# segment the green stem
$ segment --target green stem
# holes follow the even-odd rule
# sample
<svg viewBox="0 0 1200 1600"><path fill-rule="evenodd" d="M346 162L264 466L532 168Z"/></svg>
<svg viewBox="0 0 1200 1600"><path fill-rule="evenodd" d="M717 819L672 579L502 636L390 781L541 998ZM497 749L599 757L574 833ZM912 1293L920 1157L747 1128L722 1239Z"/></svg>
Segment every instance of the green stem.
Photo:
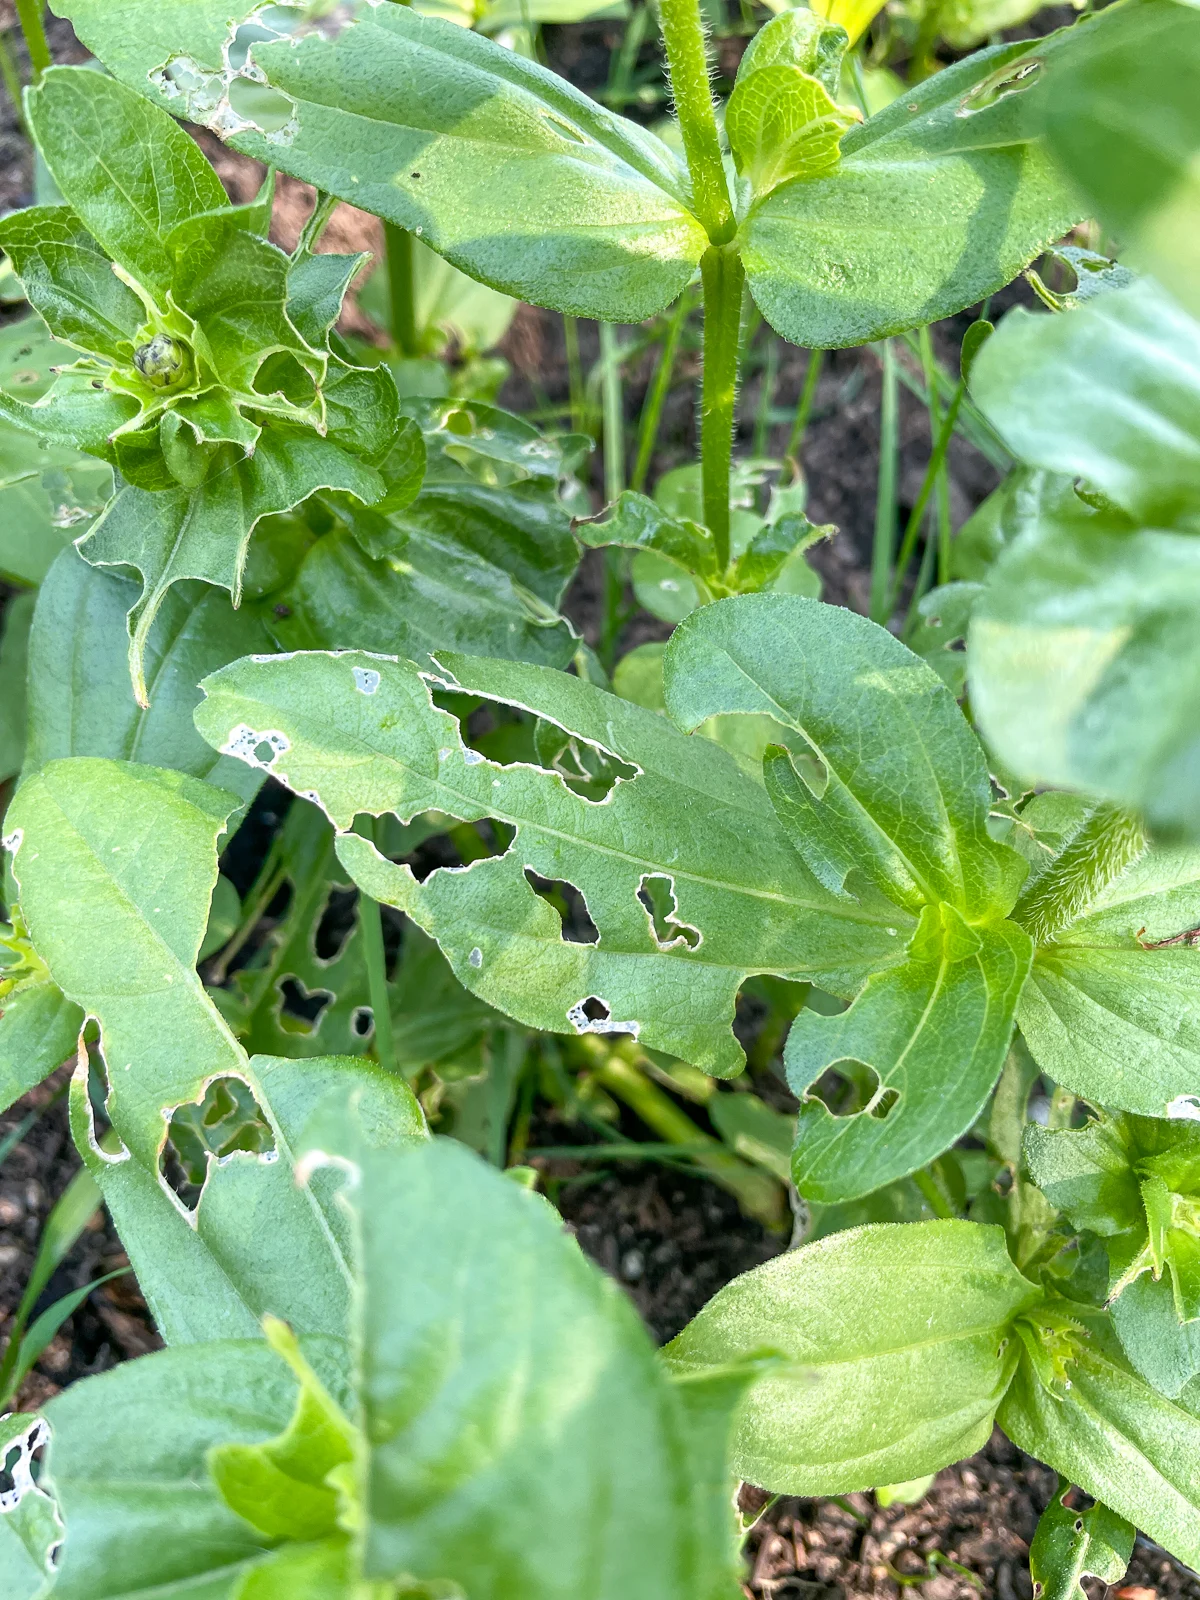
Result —
<svg viewBox="0 0 1200 1600"><path fill-rule="evenodd" d="M668 322L660 357L640 417L637 455L630 486L640 492L644 489L659 434L663 409L672 379L683 327L690 307L686 291L678 301Z"/></svg>
<svg viewBox="0 0 1200 1600"><path fill-rule="evenodd" d="M809 358L793 424L784 457L791 462L798 473L800 469L799 453L804 441L814 402L825 353L822 349L814 349L809 352Z"/></svg>
<svg viewBox="0 0 1200 1600"><path fill-rule="evenodd" d="M418 354L416 323L413 248L413 237L408 231L394 224L385 222L384 231L386 243L392 340L396 350L401 357L410 358Z"/></svg>
<svg viewBox="0 0 1200 1600"><path fill-rule="evenodd" d="M587 407L580 351L577 319L570 315L563 315L563 322L569 385L569 400L572 431L579 433L587 432Z"/></svg>
<svg viewBox="0 0 1200 1600"><path fill-rule="evenodd" d="M779 354L779 343L773 333L768 328L768 344L756 417L752 451L755 458L762 458L766 455L770 429L770 416L773 405L775 388L778 374Z"/></svg>
<svg viewBox="0 0 1200 1600"><path fill-rule="evenodd" d="M881 433L869 613L872 620L885 625L890 612L890 580L896 528L896 492L898 441L897 363L890 339L883 342L882 363Z"/></svg>
<svg viewBox="0 0 1200 1600"><path fill-rule="evenodd" d="M368 983L368 992L374 1024L374 1044L376 1057L385 1072L397 1074L398 1066L388 991L386 960L380 904L360 889L358 903L358 912ZM356 824L355 831L374 843L375 828L371 818Z"/></svg>
<svg viewBox="0 0 1200 1600"><path fill-rule="evenodd" d="M295 252L296 257L313 253L324 230L340 202L337 196L318 191L313 210L303 227Z"/></svg>
<svg viewBox="0 0 1200 1600"><path fill-rule="evenodd" d="M663 1089L658 1088L634 1063L624 1058L621 1045L609 1052L601 1046L594 1055L591 1071L595 1081L625 1103L649 1127L670 1144L692 1147L702 1146L705 1153L696 1153L695 1160L713 1180L733 1194L747 1213L777 1228L783 1217L783 1193L777 1180L755 1169L728 1150L718 1140L706 1135Z"/></svg>
<svg viewBox="0 0 1200 1600"><path fill-rule="evenodd" d="M1148 844L1140 821L1127 811L1109 804L1098 805L1055 859L1018 899L1011 917L1028 931L1037 946L1050 943L1083 913L1102 890L1143 854Z"/></svg>
<svg viewBox="0 0 1200 1600"><path fill-rule="evenodd" d="M43 19L44 7L43 0L16 0L17 14L25 39L32 69L32 81L35 87L40 82L44 73L53 63L45 32Z"/></svg>
<svg viewBox="0 0 1200 1600"><path fill-rule="evenodd" d="M599 324L602 379L604 480L606 502L613 503L625 488L625 467L623 398L621 368L622 352L618 346L615 325L603 321Z"/></svg>
<svg viewBox="0 0 1200 1600"><path fill-rule="evenodd" d="M713 535L719 569L724 572L730 559L730 473L738 367L744 270L740 256L733 246L711 247L702 257L701 268L704 296L704 343L701 409L701 454L704 519Z"/></svg>
<svg viewBox="0 0 1200 1600"><path fill-rule="evenodd" d="M659 18L666 52L669 76L692 183L695 213L716 246L732 240L736 227L723 161L713 103L705 35L698 0L659 0Z"/></svg>
<svg viewBox="0 0 1200 1600"><path fill-rule="evenodd" d="M952 531L950 515L949 480L944 450L936 468L936 502L935 507L937 534L938 583L948 582ZM930 428L931 450L935 448L941 432L942 413L937 394L937 371L930 330L927 325L919 329L919 346L926 389Z"/></svg>
<svg viewBox="0 0 1200 1600"><path fill-rule="evenodd" d="M918 496L905 527L897 562L888 611L894 608L909 564L932 493L944 474L942 470L966 391L965 383L960 382L942 419L934 446ZM949 549L944 554L939 541L939 582L948 581ZM941 575L945 566L946 576Z"/></svg>
<svg viewBox="0 0 1200 1600"><path fill-rule="evenodd" d="M14 55L8 34L0 31L0 77L13 104L17 122L22 132L29 136L24 117L22 89Z"/></svg>

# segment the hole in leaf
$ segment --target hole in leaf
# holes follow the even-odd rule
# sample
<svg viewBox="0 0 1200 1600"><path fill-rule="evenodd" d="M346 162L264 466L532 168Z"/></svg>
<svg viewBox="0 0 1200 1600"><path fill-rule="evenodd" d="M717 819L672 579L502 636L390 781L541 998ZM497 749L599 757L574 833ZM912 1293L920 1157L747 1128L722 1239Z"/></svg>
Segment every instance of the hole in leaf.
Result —
<svg viewBox="0 0 1200 1600"><path fill-rule="evenodd" d="M324 963L333 963L341 955L357 921L358 890L353 888L345 889L335 888L331 889L313 935L313 951L318 960Z"/></svg>
<svg viewBox="0 0 1200 1600"><path fill-rule="evenodd" d="M963 117L977 113L995 104L1005 96L1031 87L1041 73L1042 61L1038 58L1032 58L1001 68L978 83L962 97L956 116Z"/></svg>
<svg viewBox="0 0 1200 1600"><path fill-rule="evenodd" d="M277 986L281 996L280 1017L284 1026L289 1027L287 1019L291 1018L303 1025L299 1027L292 1026L288 1031L310 1033L317 1031L322 1014L334 998L332 992L324 989L308 990L301 980L294 976L288 976L280 981Z"/></svg>
<svg viewBox="0 0 1200 1600"><path fill-rule="evenodd" d="M619 1021L612 1018L611 1007L600 996L591 995L578 1002L567 1011L567 1019L578 1033L616 1034L628 1033L636 1038L640 1031L640 1023L636 1021Z"/></svg>
<svg viewBox="0 0 1200 1600"><path fill-rule="evenodd" d="M675 915L677 907L673 881L668 875L646 874L642 878L636 895L648 914L655 940L663 950L684 945L694 950L701 943L701 934L695 927L677 920Z"/></svg>
<svg viewBox="0 0 1200 1600"><path fill-rule="evenodd" d="M212 1081L201 1100L180 1105L172 1114L161 1159L162 1175L171 1189L190 1211L197 1206L211 1159L220 1159L240 1150L263 1156L275 1152L274 1137L248 1085L238 1078L226 1077Z"/></svg>
<svg viewBox="0 0 1200 1600"><path fill-rule="evenodd" d="M876 1070L867 1064L847 1059L827 1068L806 1092L805 1098L819 1100L833 1116L840 1118L867 1113L881 1121L888 1116L900 1097L898 1089L883 1086Z"/></svg>
<svg viewBox="0 0 1200 1600"><path fill-rule="evenodd" d="M541 877L526 866L525 876L531 887L558 912L562 923L562 937L565 942L584 944L594 944L599 942L599 931L591 917L582 893L569 882L549 880Z"/></svg>
<svg viewBox="0 0 1200 1600"><path fill-rule="evenodd" d="M535 732L537 759L542 766L559 774L571 791L594 803L603 803L619 782L628 781L637 776L638 769L609 752L545 720L539 720Z"/></svg>
<svg viewBox="0 0 1200 1600"><path fill-rule="evenodd" d="M368 1039L374 1033L374 1017L371 1008L366 1006L361 1006L354 1009L351 1020L351 1029L356 1038Z"/></svg>
<svg viewBox="0 0 1200 1600"><path fill-rule="evenodd" d="M23 1451L20 1446L14 1445L9 1448L0 1467L0 1495L9 1496L16 1492L17 1486L14 1474L17 1467L23 1457Z"/></svg>

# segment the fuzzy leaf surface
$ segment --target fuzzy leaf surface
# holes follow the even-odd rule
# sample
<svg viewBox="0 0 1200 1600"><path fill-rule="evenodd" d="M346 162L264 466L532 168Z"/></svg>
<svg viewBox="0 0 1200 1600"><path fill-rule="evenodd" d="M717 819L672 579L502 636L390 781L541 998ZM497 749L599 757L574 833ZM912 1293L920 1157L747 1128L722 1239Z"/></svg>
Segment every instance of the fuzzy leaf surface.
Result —
<svg viewBox="0 0 1200 1600"><path fill-rule="evenodd" d="M738 1415L734 1467L745 1478L774 1492L808 1495L842 1493L922 1476L977 1449L986 1440L1016 1359L1008 1328L1016 1315L1039 1302L1042 1293L1011 1264L1001 1228L957 1221L856 1227L799 1248L743 1275L719 1292L664 1352L673 1369L687 1374L773 1350L788 1364L759 1378Z"/></svg>

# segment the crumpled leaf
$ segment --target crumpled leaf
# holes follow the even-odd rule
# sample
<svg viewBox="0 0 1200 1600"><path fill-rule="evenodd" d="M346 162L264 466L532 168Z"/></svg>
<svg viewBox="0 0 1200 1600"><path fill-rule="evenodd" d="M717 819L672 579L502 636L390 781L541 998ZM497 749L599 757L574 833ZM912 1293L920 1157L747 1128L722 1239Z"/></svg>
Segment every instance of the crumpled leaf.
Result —
<svg viewBox="0 0 1200 1600"><path fill-rule="evenodd" d="M743 1056L729 1030L737 987L750 970L819 977L824 988L854 992L867 972L902 956L893 928L904 918L894 908L837 901L808 871L778 826L764 791L710 740L689 740L660 718L564 673L449 654L441 659L441 674L465 692L523 706L638 770L597 803L571 791L558 772L525 765L500 766L465 746L453 717L432 707L427 685L413 666L370 655L312 653L273 663L244 661L208 679L196 725L213 746L266 764L276 777L321 804L340 831L339 858L366 892L402 909L439 941L460 981L483 999L532 1026L558 1031L639 1031L644 1040L724 1076L739 1070ZM513 848L458 872L435 871L421 884L348 830L357 814L395 812L405 821L428 809L469 821L490 816L518 830ZM559 917L526 880L525 868L579 888L601 937L599 945L565 940ZM671 882L677 920L700 931L699 943L660 946L638 891L651 876Z"/></svg>
<svg viewBox="0 0 1200 1600"><path fill-rule="evenodd" d="M1112 1586L1124 1577L1133 1548L1135 1529L1100 1502L1081 1512L1064 1503L1072 1485L1060 1482L1054 1497L1041 1516L1030 1549L1030 1570L1036 1600L1087 1600L1080 1579L1088 1575Z"/></svg>
<svg viewBox="0 0 1200 1600"><path fill-rule="evenodd" d="M755 197L762 197L790 180L810 180L825 175L839 163L841 137L863 119L853 110L839 105L821 82L798 67L779 61L740 75L726 109L725 127L737 164L749 180Z"/></svg>
<svg viewBox="0 0 1200 1600"><path fill-rule="evenodd" d="M408 228L461 270L521 299L588 316L638 321L663 309L684 288L709 241L691 209L681 162L656 136L606 110L538 64L459 26L393 6L355 6L350 25L326 32L279 15L244 39L252 51L237 75L225 65L233 18L224 0L170 6L73 0L67 11L80 37L117 76L174 112L214 128L236 148ZM283 120L272 127L247 97L262 96ZM358 151L351 173L344 158L348 138Z"/></svg>
<svg viewBox="0 0 1200 1600"><path fill-rule="evenodd" d="M905 90L897 100L843 137L839 164L827 175L784 182L750 207L739 234L749 290L768 322L790 342L818 349L858 344L945 317L1002 287L1077 219L1077 203L1038 141L1040 115L1027 90L1062 50L1066 31L1037 42L1038 67L1030 67L1027 42L981 51Z"/></svg>
<svg viewBox="0 0 1200 1600"><path fill-rule="evenodd" d="M664 1351L672 1370L691 1374L770 1350L786 1363L760 1377L739 1412L732 1464L744 1478L773 1492L806 1495L837 1494L921 1477L983 1446L1018 1355L1009 1330L1015 1316L1042 1300L1042 1292L1019 1273L1009 1258L1001 1228L958 1221L933 1221L915 1224L880 1224L850 1229L792 1251L739 1277L719 1292Z"/></svg>

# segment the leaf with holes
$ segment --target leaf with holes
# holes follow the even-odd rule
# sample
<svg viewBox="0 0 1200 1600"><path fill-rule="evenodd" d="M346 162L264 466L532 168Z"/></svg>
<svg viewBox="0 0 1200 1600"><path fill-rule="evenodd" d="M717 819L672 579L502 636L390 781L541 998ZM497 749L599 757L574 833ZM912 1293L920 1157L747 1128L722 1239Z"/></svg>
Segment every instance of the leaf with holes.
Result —
<svg viewBox="0 0 1200 1600"><path fill-rule="evenodd" d="M1085 1600L1086 1593L1079 1579L1088 1575L1108 1585L1118 1584L1125 1575L1134 1544L1135 1528L1100 1503L1079 1511L1065 1503L1072 1486L1060 1482L1054 1497L1041 1516L1030 1549L1030 1571L1037 1600Z"/></svg>
<svg viewBox="0 0 1200 1600"><path fill-rule="evenodd" d="M10 1412L0 1423L0 1466L12 1486L0 1493L0 1576L6 1600L42 1600L53 1591L55 1565L64 1532L56 1500L33 1478L32 1455L46 1444L49 1432L44 1420L31 1415Z"/></svg>
<svg viewBox="0 0 1200 1600"><path fill-rule="evenodd" d="M411 230L462 271L523 300L590 317L637 322L664 308L687 284L708 241L691 210L686 175L672 151L654 135L602 108L547 69L467 29L396 6L358 6L351 25L326 32L277 7L273 22L238 25L224 0L170 6L73 0L65 8L80 37L116 75L178 114L212 127L240 149Z"/></svg>
<svg viewBox="0 0 1200 1600"><path fill-rule="evenodd" d="M696 1374L766 1351L777 1352L787 1364L759 1379L738 1415L734 1467L747 1480L776 1493L808 1495L837 1494L921 1477L983 1446L1018 1357L1012 1321L1043 1298L1041 1291L1019 1273L1009 1258L1001 1229L957 1220L856 1227L793 1251L737 1278L714 1297L665 1350L669 1365L679 1373Z"/></svg>
<svg viewBox="0 0 1200 1600"><path fill-rule="evenodd" d="M575 793L560 772L523 764L498 766L464 744L454 717L433 707L428 684L412 665L366 655L313 653L274 663L245 661L207 679L196 725L214 747L266 765L277 778L319 802L342 833L338 855L362 889L404 910L439 940L459 980L483 999L531 1025L564 1032L628 1031L723 1076L739 1070L743 1056L729 1029L738 986L752 970L814 977L832 991L853 993L869 971L899 959L901 913L882 902L839 901L817 882L783 835L762 789L710 740L690 740L660 718L568 675L534 667L460 656L440 657L442 676L462 691L531 710L631 769L600 802ZM348 831L356 814L396 812L404 821L428 809L471 822L488 816L517 831L512 847L461 872L436 871L422 883ZM539 895L526 874L578 889L600 938L591 944L568 941L558 912ZM655 876L670 882L676 920L699 934L694 945L673 935L664 949L639 894Z"/></svg>

